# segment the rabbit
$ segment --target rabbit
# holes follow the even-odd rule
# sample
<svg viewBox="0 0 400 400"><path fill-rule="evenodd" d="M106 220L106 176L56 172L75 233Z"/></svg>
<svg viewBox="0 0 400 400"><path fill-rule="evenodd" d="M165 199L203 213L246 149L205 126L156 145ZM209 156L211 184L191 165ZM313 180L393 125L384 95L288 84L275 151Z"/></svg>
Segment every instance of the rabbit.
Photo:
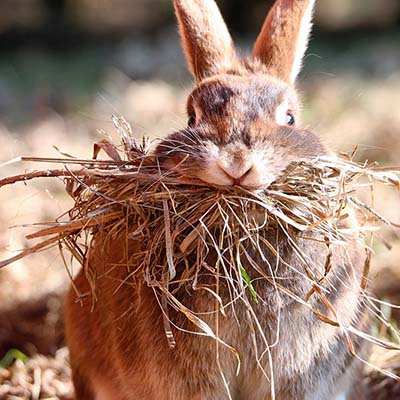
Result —
<svg viewBox="0 0 400 400"><path fill-rule="evenodd" d="M77 400L269 400L329 400L349 398L354 374L359 367L348 348L344 330L321 321L309 309L284 296L278 298L270 283L258 282L256 290L264 302L253 306L269 344L277 341L270 349L272 362L271 370L265 357L257 362L251 342L251 330L244 320L245 310L238 307L236 318L220 318L219 337L238 351L241 361L239 372L233 352L221 350L217 361L215 339L174 330L176 347L171 350L166 340L162 312L152 289L139 277L133 276L128 268L124 268L129 257L140 250L140 243L123 235L107 236L107 232L98 232L93 237L86 265L76 277L66 300L65 314L66 336ZM276 0L269 12L250 57L241 59L236 52L230 35L214 0L173 0L184 51L189 68L196 81L187 103L188 124L184 129L166 136L153 150L163 170L174 170L183 177L196 178L207 184L224 187L237 185L250 190L259 190L269 186L291 162L330 154L330 150L317 135L302 127L299 114L300 102L295 86L309 38L315 0ZM359 294L365 252L355 239L347 245L333 250L329 278L325 286L328 300L340 313L336 316L343 326L361 326L365 317ZM298 256L286 239L280 237L274 244L280 253L280 261L270 253L269 262L276 267L282 280L291 291L304 298L309 289L309 282L286 267L300 264ZM300 237L296 244L315 265L314 269L320 270L327 256L327 245ZM192 294L188 289L179 294L191 310L211 311L215 306L215 298L203 293ZM190 331L190 323L178 313L171 312L171 320ZM97 282L94 289L87 278L88 265ZM362 345L354 338L354 351L359 351Z"/></svg>

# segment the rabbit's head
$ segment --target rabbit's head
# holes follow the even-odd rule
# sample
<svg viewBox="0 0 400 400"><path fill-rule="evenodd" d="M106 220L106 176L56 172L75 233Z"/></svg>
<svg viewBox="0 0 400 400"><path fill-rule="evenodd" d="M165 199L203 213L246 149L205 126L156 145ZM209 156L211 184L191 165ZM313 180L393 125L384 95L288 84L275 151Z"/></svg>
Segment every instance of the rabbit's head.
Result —
<svg viewBox="0 0 400 400"><path fill-rule="evenodd" d="M238 185L253 189L265 187L275 180L290 163L324 154L326 151L317 136L301 127L299 119L299 101L294 86L307 45L310 31L314 0L277 0L268 14L260 34L257 39L251 57L242 60L237 56L231 37L214 0L175 0L174 3L184 49L189 67L196 80L196 85L189 97L187 105L188 127L170 135L157 146L156 154L164 168L173 169L185 177L196 178L210 184L223 186Z"/></svg>

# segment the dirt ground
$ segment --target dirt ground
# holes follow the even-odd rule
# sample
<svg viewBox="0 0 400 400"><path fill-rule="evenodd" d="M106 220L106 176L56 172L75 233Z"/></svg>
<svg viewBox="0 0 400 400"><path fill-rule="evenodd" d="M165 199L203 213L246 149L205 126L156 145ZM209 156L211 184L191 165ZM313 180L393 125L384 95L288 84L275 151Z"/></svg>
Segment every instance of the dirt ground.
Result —
<svg viewBox="0 0 400 400"><path fill-rule="evenodd" d="M72 399L72 391L68 366L68 354L64 346L62 319L62 297L70 281L56 248L20 261L0 271L0 355L7 368L0 369L0 399ZM62 116L49 110L45 115L15 131L7 125L0 125L0 163L20 155L59 156L56 146L63 152L85 158L91 155L93 142L113 132L110 117L113 112L121 113L131 122L137 135L161 136L183 126L186 121L184 110L186 86L159 81L132 82L118 71L111 71L104 84L107 96L96 97L90 105L78 115ZM378 160L382 164L400 164L400 114L397 110L400 103L400 72L376 79L354 73L342 72L334 76L310 76L302 84L302 90L305 94L304 119L312 129L321 133L327 143L337 151L347 151L358 145L358 159ZM70 207L71 203L64 192L62 182L52 179L16 185L0 190L0 259L5 259L29 244L24 236L32 230L31 223L52 220ZM400 242L393 233L383 232L394 246L390 251L382 247L376 248L371 280L380 298L400 304ZM365 381L369 386L370 399L400 399L400 385L367 368ZM400 222L399 193L395 194L382 187L376 187L377 208L394 221ZM400 372L400 356L377 349L372 355L381 365L395 372ZM38 167L34 165L16 163L1 167L1 177ZM400 322L400 312L384 310L395 323Z"/></svg>

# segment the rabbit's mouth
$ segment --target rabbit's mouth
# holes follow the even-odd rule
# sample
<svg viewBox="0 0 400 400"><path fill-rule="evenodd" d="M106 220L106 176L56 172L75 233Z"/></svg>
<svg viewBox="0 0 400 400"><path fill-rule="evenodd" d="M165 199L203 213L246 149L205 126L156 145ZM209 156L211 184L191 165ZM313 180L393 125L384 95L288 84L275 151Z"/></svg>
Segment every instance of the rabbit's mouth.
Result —
<svg viewBox="0 0 400 400"><path fill-rule="evenodd" d="M309 131L287 127L282 127L272 123L265 123L258 126L257 130L246 132L254 138L248 142L245 131L231 133L229 141L222 141L214 126L210 124L204 124L195 129L184 130L175 133L162 140L155 150L155 155L164 169L182 177L196 179L211 186L228 187L238 186L250 190L261 190L266 188L274 182L292 162L312 158L327 153L316 135ZM256 132L261 132L257 137Z"/></svg>
<svg viewBox="0 0 400 400"><path fill-rule="evenodd" d="M287 153L271 147L265 147L251 150L237 143L236 143L218 150L218 152L209 152L202 162L201 168L191 169L195 177L209 184L227 187L232 187L237 186L249 190L261 190L266 188L279 177L282 173L293 160L293 156Z"/></svg>
<svg viewBox="0 0 400 400"><path fill-rule="evenodd" d="M232 178L230 175L226 176L225 171L213 170L211 174L206 171L202 171L197 174L197 178L202 182L208 185L227 188L228 187L237 187L248 190L253 191L263 190L269 187L272 182L275 181L275 177L271 175L269 177L264 175L261 182L257 180L254 184L250 181L247 181L247 177L252 175L250 170L240 178Z"/></svg>
<svg viewBox="0 0 400 400"><path fill-rule="evenodd" d="M271 146L265 146L253 149L249 149L245 146L239 143L235 143L221 148L212 143L209 143L195 154L189 154L179 151L173 153L169 152L167 156L161 154L159 159L163 169L170 171L171 174L176 174L185 179L191 180L193 179L214 187L240 187L249 190L261 190L267 188L272 182L276 180L289 164L294 160L294 156L290 154L285 150L275 148Z"/></svg>

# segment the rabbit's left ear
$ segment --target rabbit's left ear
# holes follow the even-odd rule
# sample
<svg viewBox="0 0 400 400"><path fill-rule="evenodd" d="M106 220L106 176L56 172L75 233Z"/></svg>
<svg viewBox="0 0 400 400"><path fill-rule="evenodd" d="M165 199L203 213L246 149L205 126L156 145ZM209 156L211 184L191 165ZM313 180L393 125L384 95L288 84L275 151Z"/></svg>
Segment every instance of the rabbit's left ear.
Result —
<svg viewBox="0 0 400 400"><path fill-rule="evenodd" d="M257 39L254 47L253 54L254 58L258 59L266 65L270 73L287 82L293 83L301 69L303 58L308 45L308 40L312 25L312 17L315 0L277 0L268 14L260 34Z"/></svg>
<svg viewBox="0 0 400 400"><path fill-rule="evenodd" d="M174 4L184 50L189 67L192 73L198 81L227 69L231 68L236 61L236 55L232 39L218 8L214 0L174 0Z"/></svg>

